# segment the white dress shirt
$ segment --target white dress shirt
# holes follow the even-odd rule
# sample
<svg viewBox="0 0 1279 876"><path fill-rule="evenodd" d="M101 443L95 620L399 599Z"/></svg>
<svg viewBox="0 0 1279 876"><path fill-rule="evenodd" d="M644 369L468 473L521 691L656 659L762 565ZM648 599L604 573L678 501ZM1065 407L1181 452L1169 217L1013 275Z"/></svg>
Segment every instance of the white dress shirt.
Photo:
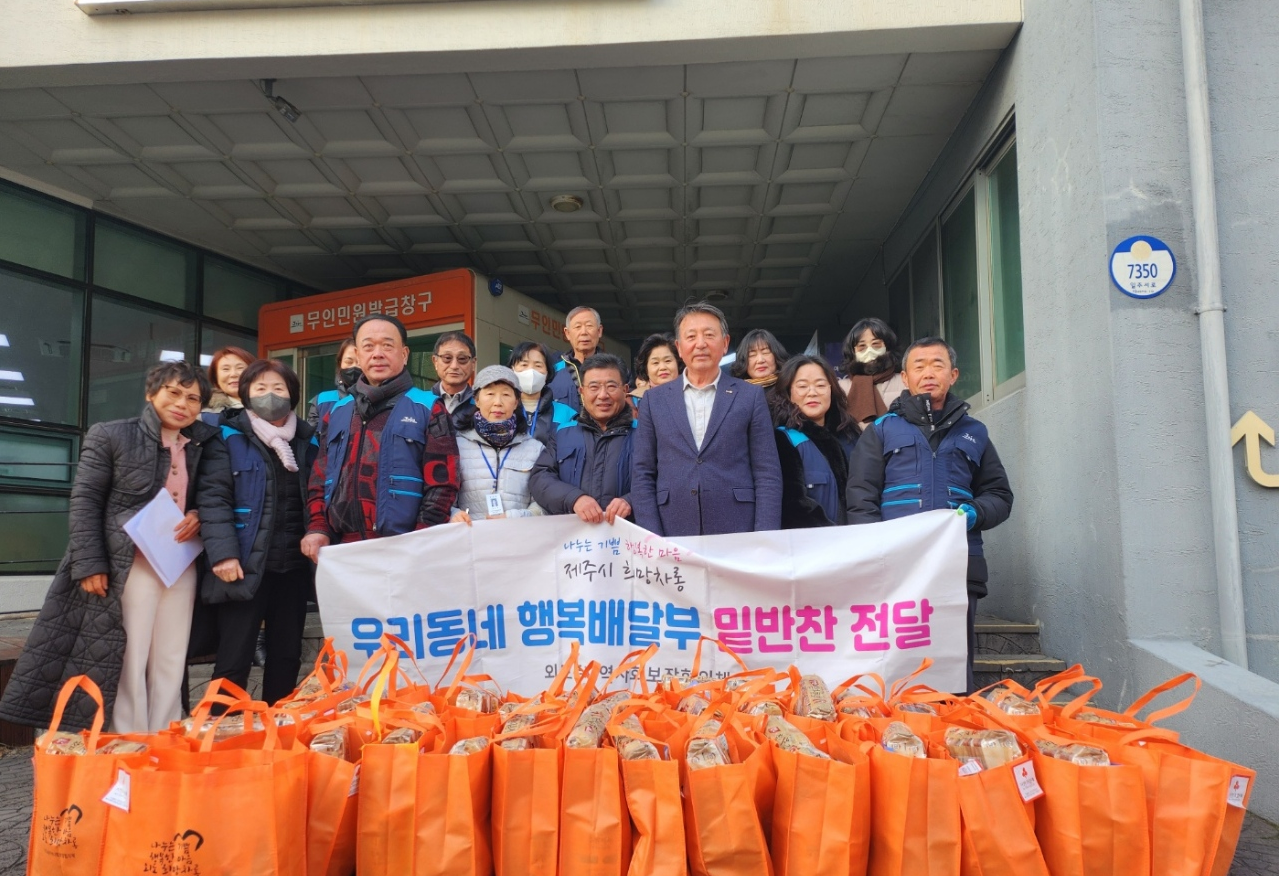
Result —
<svg viewBox="0 0 1279 876"><path fill-rule="evenodd" d="M696 447L700 451L710 420L717 390L718 382L723 373L721 369L716 369L715 379L704 387L695 387L690 383L686 372L682 377L684 401Z"/></svg>

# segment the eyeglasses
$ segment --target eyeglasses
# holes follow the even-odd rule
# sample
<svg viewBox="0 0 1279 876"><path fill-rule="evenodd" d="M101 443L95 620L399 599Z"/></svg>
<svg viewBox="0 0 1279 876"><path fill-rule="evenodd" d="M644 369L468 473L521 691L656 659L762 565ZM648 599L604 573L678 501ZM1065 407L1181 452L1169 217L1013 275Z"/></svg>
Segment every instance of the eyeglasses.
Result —
<svg viewBox="0 0 1279 876"><path fill-rule="evenodd" d="M191 391L183 387L169 384L161 387L165 392L170 401L177 401L184 400L189 403L202 404L202 398L198 391Z"/></svg>
<svg viewBox="0 0 1279 876"><path fill-rule="evenodd" d="M618 382L598 383L593 382L585 385L586 392L594 394L604 390L610 393L615 393L622 389L622 385Z"/></svg>
<svg viewBox="0 0 1279 876"><path fill-rule="evenodd" d="M465 366L471 363L476 358L468 355L460 355L456 356L450 355L435 355L434 357L445 365L450 365L455 362L461 366Z"/></svg>

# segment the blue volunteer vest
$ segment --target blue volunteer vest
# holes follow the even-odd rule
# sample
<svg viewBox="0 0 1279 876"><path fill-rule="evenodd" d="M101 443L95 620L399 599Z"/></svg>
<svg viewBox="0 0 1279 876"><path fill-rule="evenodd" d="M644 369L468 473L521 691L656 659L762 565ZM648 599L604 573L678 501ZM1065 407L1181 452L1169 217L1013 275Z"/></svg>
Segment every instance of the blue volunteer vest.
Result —
<svg viewBox="0 0 1279 876"><path fill-rule="evenodd" d="M336 389L332 389L319 393L315 398L314 403L316 408L317 418L317 423L324 423L326 418L332 409L343 397L341 393Z"/></svg>
<svg viewBox="0 0 1279 876"><path fill-rule="evenodd" d="M842 525L847 521L841 520L839 500L844 485L837 483L837 479L825 457L807 435L801 431L778 426L778 430L783 432L800 456L807 495L821 506L828 519L837 525Z"/></svg>
<svg viewBox="0 0 1279 876"><path fill-rule="evenodd" d="M414 387L399 398L392 409L382 432L378 462L375 531L383 537L415 530L424 491L422 464L432 409L438 398L434 393ZM332 406L327 431L326 479L324 489L326 507L330 503L337 478L348 456L355 396L347 395Z"/></svg>
<svg viewBox="0 0 1279 876"><path fill-rule="evenodd" d="M555 434L557 462L560 480L581 489L586 450L584 428L574 420L560 426ZM618 496L627 495L631 489L631 473L634 435L637 424L633 419L630 430L620 439L623 443L622 451L619 455L617 471Z"/></svg>
<svg viewBox="0 0 1279 876"><path fill-rule="evenodd" d="M220 429L222 440L227 448L233 479L234 523L239 544L241 561L247 562L261 523L268 480L267 470L271 463L265 459L246 434L228 425L222 425ZM305 458L297 460L301 471L308 471L318 448L317 440L313 434ZM302 498L305 504L305 488Z"/></svg>
<svg viewBox="0 0 1279 876"><path fill-rule="evenodd" d="M872 425L881 438L885 465L885 483L881 498L881 516L886 521L929 510L955 508L973 500L973 483L988 443L986 426L966 414L951 427L934 452L922 430L896 414L889 412ZM969 555L983 556L983 543L980 531L968 531Z"/></svg>

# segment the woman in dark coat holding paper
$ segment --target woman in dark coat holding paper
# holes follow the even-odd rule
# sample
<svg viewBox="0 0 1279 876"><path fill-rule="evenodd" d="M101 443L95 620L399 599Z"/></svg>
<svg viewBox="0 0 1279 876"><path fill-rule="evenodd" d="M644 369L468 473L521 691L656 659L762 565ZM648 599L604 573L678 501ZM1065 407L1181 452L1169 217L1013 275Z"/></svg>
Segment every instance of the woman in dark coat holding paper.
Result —
<svg viewBox="0 0 1279 876"><path fill-rule="evenodd" d="M289 694L297 684L307 600L311 591L314 566L300 551L307 524L307 482L318 447L312 427L293 412L300 398L300 383L293 369L278 360L257 360L244 371L239 385L246 408L222 425L222 437L228 449L234 492L204 509L204 540L210 567L201 585L201 600L213 607L217 615L218 645L213 676L246 687L260 625L266 621L266 639L262 699L271 705Z"/></svg>
<svg viewBox="0 0 1279 876"><path fill-rule="evenodd" d="M122 526L165 489L185 515L174 534L182 542L200 533L200 508L230 487L226 451L213 428L198 419L212 392L204 372L185 362L162 362L147 371L145 387L146 405L139 417L93 425L84 438L70 502L68 548L0 703L0 718L20 724L47 727L62 683L75 675L86 674L101 688L109 727L116 732L144 732L162 729L181 716L180 696L196 582L196 563L190 566L167 588ZM63 729L89 728L98 708L84 693L76 692L64 713Z"/></svg>

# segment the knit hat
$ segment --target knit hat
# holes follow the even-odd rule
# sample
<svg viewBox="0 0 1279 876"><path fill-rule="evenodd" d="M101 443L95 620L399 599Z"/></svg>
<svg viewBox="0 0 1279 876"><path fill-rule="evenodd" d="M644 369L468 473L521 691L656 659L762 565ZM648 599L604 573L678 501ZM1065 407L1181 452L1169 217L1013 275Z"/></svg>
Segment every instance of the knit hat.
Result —
<svg viewBox="0 0 1279 876"><path fill-rule="evenodd" d="M509 384L518 395L520 391L518 378L515 372L508 367L494 364L483 368L477 375L474 381L473 388L477 392L485 386L500 382Z"/></svg>

